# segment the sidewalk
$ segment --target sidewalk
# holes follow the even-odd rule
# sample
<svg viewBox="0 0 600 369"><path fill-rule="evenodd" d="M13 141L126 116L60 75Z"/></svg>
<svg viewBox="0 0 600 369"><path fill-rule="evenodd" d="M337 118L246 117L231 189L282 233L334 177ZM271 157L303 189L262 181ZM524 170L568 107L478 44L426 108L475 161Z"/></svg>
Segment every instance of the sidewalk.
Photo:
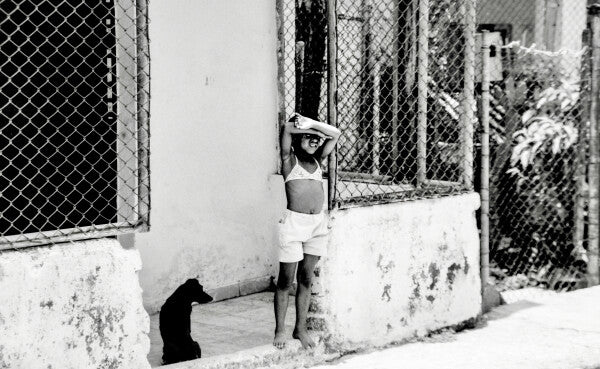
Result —
<svg viewBox="0 0 600 369"><path fill-rule="evenodd" d="M201 346L203 359L211 357L233 354L240 351L266 345L272 347L274 329L273 292L264 292L203 305L194 305L191 317L191 326L192 336ZM148 359L152 367L161 366L162 348L163 341L160 336L158 313L150 317L150 335L151 346ZM294 297L291 296L286 321L287 331L292 332L295 319Z"/></svg>
<svg viewBox="0 0 600 369"><path fill-rule="evenodd" d="M567 293L557 294L540 290L520 290L504 297L510 303L496 308L485 316L478 328L457 333L445 332L425 338L420 341L379 350L366 347L363 352L335 359L345 353L329 352L321 343L313 353L302 349L297 340L291 340L286 350L277 350L271 345L274 326L272 315L272 293L262 293L210 304L194 306L192 317L192 334L202 347L203 359L165 366L170 369L274 368L287 369L305 367L332 360L329 364L315 366L316 369L500 369L600 369L600 286ZM154 315L151 319L151 335L152 344L149 360L153 367L160 365L162 345L158 331L158 317ZM290 333L294 319L293 302L290 307L286 321Z"/></svg>
<svg viewBox="0 0 600 369"><path fill-rule="evenodd" d="M381 350L343 357L333 363L314 367L314 369L360 369L364 368L375 369L399 368L418 369L562 369L593 369L600 368L600 286L572 292L539 298L534 301L522 300L498 307L486 315L486 319L480 328L469 330L456 334L443 334L431 337L422 342L412 343Z"/></svg>

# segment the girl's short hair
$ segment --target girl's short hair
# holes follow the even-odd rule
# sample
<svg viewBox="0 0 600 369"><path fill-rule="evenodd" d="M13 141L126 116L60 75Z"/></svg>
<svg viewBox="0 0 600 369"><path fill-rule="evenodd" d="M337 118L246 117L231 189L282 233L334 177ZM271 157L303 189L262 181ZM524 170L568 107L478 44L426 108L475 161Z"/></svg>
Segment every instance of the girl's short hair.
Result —
<svg viewBox="0 0 600 369"><path fill-rule="evenodd" d="M299 152L297 151L301 150L301 145L302 135L297 134L293 134L292 136L292 140L291 145L294 151L295 152Z"/></svg>

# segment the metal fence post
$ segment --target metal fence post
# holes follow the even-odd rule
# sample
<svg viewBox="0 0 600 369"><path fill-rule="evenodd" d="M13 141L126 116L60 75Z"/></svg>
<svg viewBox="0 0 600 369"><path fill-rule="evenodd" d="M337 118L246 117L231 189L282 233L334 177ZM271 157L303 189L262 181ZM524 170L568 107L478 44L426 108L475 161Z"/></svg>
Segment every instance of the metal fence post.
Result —
<svg viewBox="0 0 600 369"><path fill-rule="evenodd" d="M481 95L480 123L482 128L481 143L481 186L480 190L481 202L481 224L480 247L480 270L482 294L487 286L489 278L489 160L490 156L489 139L490 90L489 61L490 63L490 44L488 31L482 31L482 43L481 53L482 57L481 74L482 76Z"/></svg>
<svg viewBox="0 0 600 369"><path fill-rule="evenodd" d="M426 179L426 174L427 170L426 166L427 128L427 116L428 106L427 102L428 90L429 48L429 0L419 0L419 7L418 36L418 84L417 89L418 93L417 136L417 186L422 186Z"/></svg>
<svg viewBox="0 0 600 369"><path fill-rule="evenodd" d="M137 62L138 68L137 77L138 81L137 85L138 89L137 93L138 149L138 213L141 218L138 222L144 230L148 230L150 225L150 187L149 152L150 128L149 129L150 109L150 54L148 38L148 9L146 0L137 0L137 10Z"/></svg>
<svg viewBox="0 0 600 369"><path fill-rule="evenodd" d="M398 141L399 113L399 55L399 25L400 19L399 0L394 0L393 5L393 29L392 66L392 117L391 121L392 129L391 137L392 145L392 166L391 171L394 177L398 172L398 165L397 161L399 156L398 147L399 139Z"/></svg>
<svg viewBox="0 0 600 369"><path fill-rule="evenodd" d="M465 41L464 50L464 82L462 106L462 124L460 136L461 137L462 161L462 181L465 187L469 189L473 189L473 128L474 108L475 102L474 98L475 62L475 41L474 37L476 17L476 8L473 0L464 0L462 7L464 14L464 37Z"/></svg>
<svg viewBox="0 0 600 369"><path fill-rule="evenodd" d="M327 82L328 86L327 93L327 102L328 124L338 127L337 116L337 12L336 10L337 0L328 0L327 5L327 61L328 59ZM337 167L337 146L329 156L328 161L328 209L332 210L336 203Z"/></svg>
<svg viewBox="0 0 600 369"><path fill-rule="evenodd" d="M598 134L598 121L600 114L600 101L599 103L600 81L600 5L596 4L589 7L589 11L592 18L592 59L591 82L590 123L590 141L589 145L590 153L590 158L588 166L589 180L589 227L588 232L589 236L588 245L588 267L587 276L589 285L599 285L599 279L598 251L599 247L599 201L598 197L599 191L599 170L600 144Z"/></svg>

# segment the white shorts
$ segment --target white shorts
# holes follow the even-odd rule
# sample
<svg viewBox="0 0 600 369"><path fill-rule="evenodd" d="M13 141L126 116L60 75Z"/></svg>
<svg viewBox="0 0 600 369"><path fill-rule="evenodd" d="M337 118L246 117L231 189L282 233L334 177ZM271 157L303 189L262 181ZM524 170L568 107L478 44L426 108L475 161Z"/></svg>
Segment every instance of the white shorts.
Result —
<svg viewBox="0 0 600 369"><path fill-rule="evenodd" d="M285 215L279 223L279 261L288 263L301 261L304 257L303 254L307 254L319 256L326 256L327 252L327 245L329 229L328 225L329 219L326 213L311 214L299 213L286 209Z"/></svg>

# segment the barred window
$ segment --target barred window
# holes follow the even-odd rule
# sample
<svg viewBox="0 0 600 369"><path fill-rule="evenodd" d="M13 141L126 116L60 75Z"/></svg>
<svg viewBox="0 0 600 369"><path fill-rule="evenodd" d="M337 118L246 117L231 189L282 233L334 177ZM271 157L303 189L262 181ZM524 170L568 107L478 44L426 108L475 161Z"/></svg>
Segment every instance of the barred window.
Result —
<svg viewBox="0 0 600 369"><path fill-rule="evenodd" d="M148 224L149 202L148 153L148 77L147 24L145 4L131 0L104 1L58 0L34 1L2 0L0 4L0 31L3 40L0 44L0 190L0 248L9 248L69 240L112 235L146 228Z"/></svg>
<svg viewBox="0 0 600 369"><path fill-rule="evenodd" d="M330 205L350 206L433 197L473 191L475 104L475 3L471 0L383 0L291 1L281 0L280 5L280 88L284 93L280 110L282 115L288 116L295 110L305 115L337 124L342 132L335 155L335 167L329 177L335 184L330 186ZM320 39L315 35L329 35ZM332 56L326 55L333 48Z"/></svg>

